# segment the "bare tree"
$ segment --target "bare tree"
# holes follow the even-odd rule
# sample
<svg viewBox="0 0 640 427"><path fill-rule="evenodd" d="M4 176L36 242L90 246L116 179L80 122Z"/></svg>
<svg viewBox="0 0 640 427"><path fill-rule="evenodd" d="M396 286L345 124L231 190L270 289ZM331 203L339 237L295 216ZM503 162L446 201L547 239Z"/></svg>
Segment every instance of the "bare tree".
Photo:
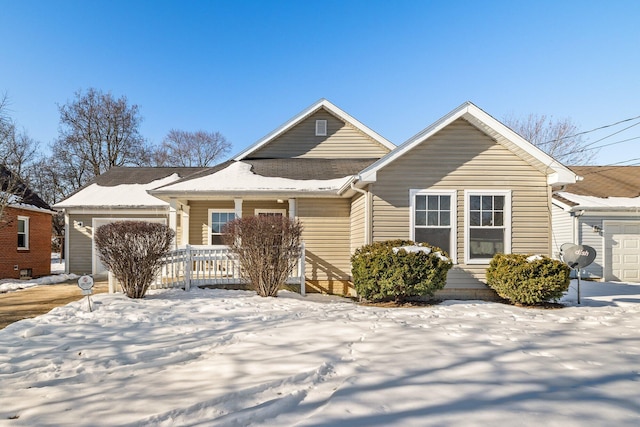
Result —
<svg viewBox="0 0 640 427"><path fill-rule="evenodd" d="M569 165L583 165L592 163L598 151L589 147L579 134L579 129L570 118L555 119L551 116L531 114L524 118L517 118L511 115L505 118L504 123L527 140L560 162Z"/></svg>
<svg viewBox="0 0 640 427"><path fill-rule="evenodd" d="M149 153L149 163L156 166L195 167L206 167L211 166L218 162L223 156L229 152L231 145L221 133L201 130L193 132L171 129L159 147Z"/></svg>
<svg viewBox="0 0 640 427"><path fill-rule="evenodd" d="M14 173L4 165L0 164L0 229L9 226L12 222L14 218L9 213L8 208L12 206L17 206L22 202L26 192L26 187L18 175Z"/></svg>
<svg viewBox="0 0 640 427"><path fill-rule="evenodd" d="M140 221L123 221L109 224L98 227L94 237L101 261L106 265L120 283L126 295L130 298L143 298L149 286L151 285L162 265L162 258L169 250L175 234L169 227L165 225Z"/></svg>
<svg viewBox="0 0 640 427"><path fill-rule="evenodd" d="M132 165L142 163L144 139L139 132L141 118L138 105L130 105L125 96L115 99L111 93L104 93L91 87L86 92L78 91L75 95L75 99L59 107L60 117L60 125L59 136L52 148L53 154L65 168L62 172L67 182L71 187L69 193L83 185L89 180L115 166Z"/></svg>
<svg viewBox="0 0 640 427"><path fill-rule="evenodd" d="M36 141L29 137L25 130L19 131L16 124L11 118L8 112L9 99L6 93L0 96L0 164L8 167L11 171L19 176L24 178L25 169L32 163L39 148L39 144Z"/></svg>
<svg viewBox="0 0 640 427"><path fill-rule="evenodd" d="M277 296L278 289L285 284L287 279L297 264L301 249L301 243L302 225L296 220L280 216L250 216L234 220L226 224L223 230L223 241L237 255L241 270L241 274L261 297Z"/></svg>

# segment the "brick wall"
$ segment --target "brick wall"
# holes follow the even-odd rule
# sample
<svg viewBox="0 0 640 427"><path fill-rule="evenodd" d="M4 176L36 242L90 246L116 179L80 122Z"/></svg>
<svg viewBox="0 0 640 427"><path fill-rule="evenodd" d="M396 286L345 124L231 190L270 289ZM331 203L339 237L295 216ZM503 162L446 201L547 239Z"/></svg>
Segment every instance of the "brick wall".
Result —
<svg viewBox="0 0 640 427"><path fill-rule="evenodd" d="M32 269L32 277L46 276L50 274L50 268L52 225L52 215L46 213L12 208L8 208L5 212L10 223L0 229L0 278L19 278L21 269ZM17 250L18 232L17 216L29 217L29 250ZM18 269L13 269L16 264Z"/></svg>

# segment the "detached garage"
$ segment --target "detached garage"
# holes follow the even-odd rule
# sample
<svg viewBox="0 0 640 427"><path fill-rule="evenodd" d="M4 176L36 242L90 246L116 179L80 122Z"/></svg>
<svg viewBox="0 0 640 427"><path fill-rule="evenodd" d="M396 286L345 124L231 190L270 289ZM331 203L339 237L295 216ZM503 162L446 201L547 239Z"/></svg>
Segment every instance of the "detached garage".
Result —
<svg viewBox="0 0 640 427"><path fill-rule="evenodd" d="M581 166L570 168L584 179L554 193L552 211L552 229L554 252L557 256L560 246L564 243L572 243L592 246L597 252L595 262L582 271L582 277L600 279L607 281L640 282L640 166Z"/></svg>

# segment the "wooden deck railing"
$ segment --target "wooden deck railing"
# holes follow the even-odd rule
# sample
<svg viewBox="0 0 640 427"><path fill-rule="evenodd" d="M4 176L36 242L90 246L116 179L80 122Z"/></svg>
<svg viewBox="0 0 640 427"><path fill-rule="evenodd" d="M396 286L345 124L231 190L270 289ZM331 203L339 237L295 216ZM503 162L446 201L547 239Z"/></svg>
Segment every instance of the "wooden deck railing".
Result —
<svg viewBox="0 0 640 427"><path fill-rule="evenodd" d="M246 283L240 273L240 268L236 257L227 246L219 245L210 246L198 245L189 245L172 251L164 257L162 269L149 289L174 288L182 288L188 291L192 286L209 285L240 284ZM305 296L305 247L303 242L301 249L301 255L294 270L287 280L287 284L299 284L301 294ZM117 285L113 276L109 273L109 291L114 293Z"/></svg>

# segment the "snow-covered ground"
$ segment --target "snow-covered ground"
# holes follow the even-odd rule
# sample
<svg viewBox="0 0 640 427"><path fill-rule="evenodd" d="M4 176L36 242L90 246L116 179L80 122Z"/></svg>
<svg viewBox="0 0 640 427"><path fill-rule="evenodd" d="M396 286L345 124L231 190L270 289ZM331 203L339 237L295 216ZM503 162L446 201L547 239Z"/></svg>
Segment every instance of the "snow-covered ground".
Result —
<svg viewBox="0 0 640 427"><path fill-rule="evenodd" d="M65 268L65 264L64 260L60 260L58 253L52 253L51 258L51 276L47 276L35 279L26 280L6 279L0 279L0 293L4 293L42 285L51 285L60 283L72 279L78 278L79 276L72 274L64 274Z"/></svg>
<svg viewBox="0 0 640 427"><path fill-rule="evenodd" d="M575 304L575 281L562 309L530 309L477 301L449 301L433 306L397 309L361 306L340 298L311 295L305 299L296 294L284 292L277 298L261 298L250 292L217 290L153 291L144 300L131 300L121 295L100 294L92 297L94 312L87 311L87 299L54 309L46 315L17 322L0 331L0 425L15 426L106 425L165 426L233 426L256 425L283 426L636 426L640 425L640 285L582 282L582 305Z"/></svg>

